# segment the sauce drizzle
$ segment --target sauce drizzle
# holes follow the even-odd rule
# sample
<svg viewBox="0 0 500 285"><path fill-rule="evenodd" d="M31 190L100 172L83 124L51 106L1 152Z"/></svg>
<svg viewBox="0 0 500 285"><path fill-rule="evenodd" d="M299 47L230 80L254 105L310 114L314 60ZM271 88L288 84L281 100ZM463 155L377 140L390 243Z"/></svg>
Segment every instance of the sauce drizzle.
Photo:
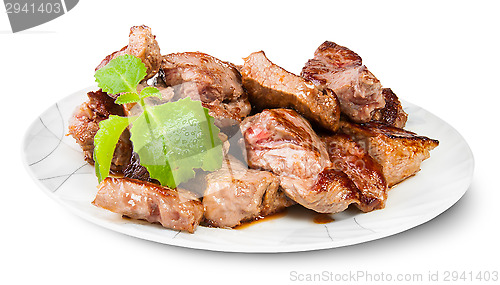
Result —
<svg viewBox="0 0 500 285"><path fill-rule="evenodd" d="M313 222L317 224L325 224L330 223L334 221L334 217L333 219L330 214L325 214L317 213L313 218Z"/></svg>
<svg viewBox="0 0 500 285"><path fill-rule="evenodd" d="M287 214L287 210L285 209L286 210L277 213L262 217L263 216L259 216L254 219L247 222L245 222L233 228L238 230L245 229L256 224L260 223L264 221L268 221L276 219L283 217Z"/></svg>

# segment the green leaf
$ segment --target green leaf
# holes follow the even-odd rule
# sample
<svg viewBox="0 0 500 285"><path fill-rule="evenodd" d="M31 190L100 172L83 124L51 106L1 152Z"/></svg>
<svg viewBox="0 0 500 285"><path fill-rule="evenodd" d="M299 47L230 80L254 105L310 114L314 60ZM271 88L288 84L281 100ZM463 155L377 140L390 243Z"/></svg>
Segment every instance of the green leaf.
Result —
<svg viewBox="0 0 500 285"><path fill-rule="evenodd" d="M222 143L218 137L219 130L213 123L213 119L199 101L192 101L189 97L176 102L172 102L147 108L144 112L134 123L131 129L131 140L134 146L134 151L138 153L141 165L147 168L151 177L159 180L161 184L174 188L179 184L195 176L194 169L199 168L206 170L215 170L221 167L222 161Z"/></svg>
<svg viewBox="0 0 500 285"><path fill-rule="evenodd" d="M157 97L161 99L162 97L162 95L158 89L154 87L148 86L141 90L140 97L142 99L147 98L145 97L150 97L152 96Z"/></svg>
<svg viewBox="0 0 500 285"><path fill-rule="evenodd" d="M115 101L115 104L123 104L139 102L140 100L139 96L135 93L131 92L121 94Z"/></svg>
<svg viewBox="0 0 500 285"><path fill-rule="evenodd" d="M137 92L136 88L138 84L146 75L147 69L140 59L131 55L122 55L110 61L108 64L97 71L94 76L99 87L105 92L109 94L116 94L128 92Z"/></svg>
<svg viewBox="0 0 500 285"><path fill-rule="evenodd" d="M99 122L99 129L94 138L94 153L95 169L96 175L99 181L100 182L109 175L110 168L115 148L121 135L134 118L135 117L123 117L112 115L107 119Z"/></svg>

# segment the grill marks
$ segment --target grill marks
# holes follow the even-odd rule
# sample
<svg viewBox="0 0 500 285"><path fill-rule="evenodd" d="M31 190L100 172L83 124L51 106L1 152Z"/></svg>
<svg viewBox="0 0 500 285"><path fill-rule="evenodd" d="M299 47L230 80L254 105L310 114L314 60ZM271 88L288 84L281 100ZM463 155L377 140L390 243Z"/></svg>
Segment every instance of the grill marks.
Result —
<svg viewBox="0 0 500 285"><path fill-rule="evenodd" d="M246 146L249 167L270 171L274 173L280 177L280 184L286 194L292 199L303 206L321 213L332 213L343 211L351 203L357 204L362 211L370 211L376 208L384 208L387 188L379 166L358 146L345 135L340 137L335 136L327 137L321 140L306 120L293 110L281 109L270 109L243 120L241 127ZM331 158L337 158L343 161L343 168L336 167ZM325 141L329 142L332 150L328 149ZM356 165L358 161L364 162L363 165ZM375 186L370 183L376 182Z"/></svg>

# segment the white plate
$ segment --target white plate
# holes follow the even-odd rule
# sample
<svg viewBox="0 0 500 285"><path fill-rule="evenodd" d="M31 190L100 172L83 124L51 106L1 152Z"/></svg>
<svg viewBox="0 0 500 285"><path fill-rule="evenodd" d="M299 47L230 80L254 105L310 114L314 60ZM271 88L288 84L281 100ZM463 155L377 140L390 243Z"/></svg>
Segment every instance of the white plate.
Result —
<svg viewBox="0 0 500 285"><path fill-rule="evenodd" d="M87 99L86 92L97 89L93 87L73 94L60 101L44 112L31 126L27 131L23 146L25 162L30 173L47 194L78 215L101 226L132 236L166 244L192 248L236 252L291 252L332 248L360 243L385 237L410 229L432 219L449 208L461 198L471 183L474 165L473 156L469 147L461 135L445 122L423 109L410 103L402 102L409 117L406 129L440 140L440 145L430 153L432 157L422 163L421 170L418 174L398 185L389 193L385 209L364 214L352 208L332 216L336 221L326 224L317 224L313 222L311 214L296 207L283 217L262 222L237 230L198 227L194 234L165 229L160 226L123 218L119 215L96 207L91 204L96 194L98 184L93 168L84 162L81 150L72 137L66 136L69 117L77 106Z"/></svg>

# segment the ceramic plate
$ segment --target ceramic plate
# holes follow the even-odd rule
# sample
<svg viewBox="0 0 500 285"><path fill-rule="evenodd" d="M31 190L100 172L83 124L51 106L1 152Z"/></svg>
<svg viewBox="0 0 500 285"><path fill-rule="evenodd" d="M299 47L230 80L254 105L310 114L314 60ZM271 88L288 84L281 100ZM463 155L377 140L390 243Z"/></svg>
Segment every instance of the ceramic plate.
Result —
<svg viewBox="0 0 500 285"><path fill-rule="evenodd" d="M410 229L432 219L449 208L461 198L470 185L474 166L473 155L463 137L447 123L422 108L407 102L403 102L404 109L409 115L406 129L439 140L441 144L431 152L431 158L423 162L419 173L396 186L389 193L385 209L364 213L350 208L346 211L333 215L334 221L326 224L313 223L313 212L303 210L299 207L292 207L285 215L238 229L224 229L200 227L192 234L166 229L158 225L123 218L119 215L91 205L97 191L97 182L93 167L84 162L82 152L72 137L66 136L69 118L76 107L87 99L85 92L96 89L95 87L75 93L58 102L40 115L27 131L23 147L25 163L29 172L47 194L76 214L98 225L132 236L165 244L207 250L239 252L291 252L332 248L360 243L385 237Z"/></svg>

